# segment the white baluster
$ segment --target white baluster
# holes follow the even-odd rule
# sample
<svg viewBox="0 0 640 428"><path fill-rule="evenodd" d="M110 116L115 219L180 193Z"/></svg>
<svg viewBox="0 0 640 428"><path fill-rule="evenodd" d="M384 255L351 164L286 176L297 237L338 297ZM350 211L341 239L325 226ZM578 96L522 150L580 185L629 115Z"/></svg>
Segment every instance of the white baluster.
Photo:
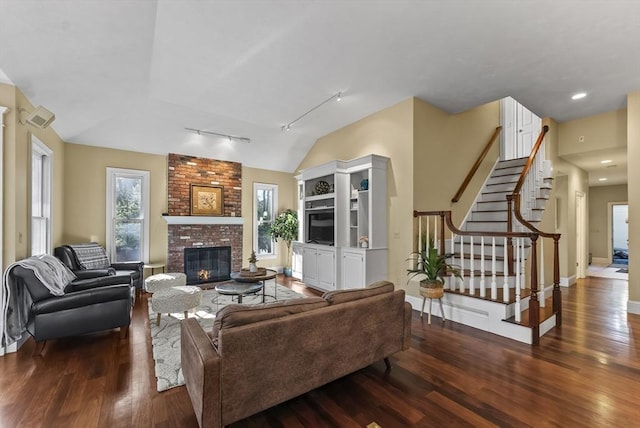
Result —
<svg viewBox="0 0 640 428"><path fill-rule="evenodd" d="M455 236L452 231L451 236L451 249L450 253L452 254L452 264L455 264ZM456 288L455 277L452 272L449 278L449 289L455 290Z"/></svg>
<svg viewBox="0 0 640 428"><path fill-rule="evenodd" d="M497 283L496 260L496 252L495 237L492 237L492 271L491 294L491 299L496 300L497 300Z"/></svg>
<svg viewBox="0 0 640 428"><path fill-rule="evenodd" d="M486 295L485 271L485 255L484 240L484 236L482 236L481 239L481 246L480 269L480 296L484 298Z"/></svg>
<svg viewBox="0 0 640 428"><path fill-rule="evenodd" d="M516 322L521 322L521 302L520 283L522 280L520 273L521 258L520 245L521 238L516 238L516 268L515 297L516 299L515 304L515 318Z"/></svg>
<svg viewBox="0 0 640 428"><path fill-rule="evenodd" d="M419 231L418 238L418 247L417 251L420 252L422 249L422 217L418 217L418 233ZM427 229L428 227L428 216L427 218Z"/></svg>
<svg viewBox="0 0 640 428"><path fill-rule="evenodd" d="M503 267L503 302L509 302L509 293L508 274L508 270L507 243L507 239L505 236L504 241L504 247L503 256L504 260Z"/></svg>
<svg viewBox="0 0 640 428"><path fill-rule="evenodd" d="M470 257L469 255L470 264L469 271L470 269L469 291L471 295L475 295L475 288L474 279L475 275L474 270L474 243L473 236L470 236Z"/></svg>
<svg viewBox="0 0 640 428"><path fill-rule="evenodd" d="M540 248L540 261L538 265L539 267L539 287L538 298L540 307L546 307L545 298L545 294L544 261L544 239L541 239L540 242L541 243Z"/></svg>
<svg viewBox="0 0 640 428"><path fill-rule="evenodd" d="M464 254L464 236L460 235L460 274L462 278L459 282L459 291L462 293L466 292L465 291L464 274L464 259L465 261ZM455 282L455 277L453 279Z"/></svg>

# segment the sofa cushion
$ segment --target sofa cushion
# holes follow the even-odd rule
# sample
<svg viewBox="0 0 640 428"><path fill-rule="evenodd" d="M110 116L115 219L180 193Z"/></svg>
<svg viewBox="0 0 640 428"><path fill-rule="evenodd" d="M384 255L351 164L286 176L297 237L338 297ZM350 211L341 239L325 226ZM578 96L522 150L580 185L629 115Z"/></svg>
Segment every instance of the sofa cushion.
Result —
<svg viewBox="0 0 640 428"><path fill-rule="evenodd" d="M73 251L79 264L83 270L100 269L110 268L110 263L104 248L98 244L92 243L68 245Z"/></svg>
<svg viewBox="0 0 640 428"><path fill-rule="evenodd" d="M378 281L367 286L367 287L360 289L338 290L326 292L322 297L331 305L357 300L377 295L394 291L394 284L388 281Z"/></svg>
<svg viewBox="0 0 640 428"><path fill-rule="evenodd" d="M264 304L252 305L242 305L236 304L228 305L220 310L216 315L212 331L212 337L216 338L220 330L249 324L266 320L278 318L328 306L328 304L322 297L308 297Z"/></svg>

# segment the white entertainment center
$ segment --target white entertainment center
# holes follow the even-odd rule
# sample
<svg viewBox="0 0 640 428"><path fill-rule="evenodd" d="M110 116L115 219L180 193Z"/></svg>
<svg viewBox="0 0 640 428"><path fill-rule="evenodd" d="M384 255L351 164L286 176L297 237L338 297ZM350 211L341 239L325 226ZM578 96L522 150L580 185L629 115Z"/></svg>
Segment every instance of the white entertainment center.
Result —
<svg viewBox="0 0 640 428"><path fill-rule="evenodd" d="M300 241L293 243L293 276L300 278L308 286L322 290L360 288L375 281L387 279L387 216L388 208L387 185L387 168L388 158L376 155L369 155L348 161L337 160L303 170L296 178L298 182L298 214L300 226L299 233Z"/></svg>

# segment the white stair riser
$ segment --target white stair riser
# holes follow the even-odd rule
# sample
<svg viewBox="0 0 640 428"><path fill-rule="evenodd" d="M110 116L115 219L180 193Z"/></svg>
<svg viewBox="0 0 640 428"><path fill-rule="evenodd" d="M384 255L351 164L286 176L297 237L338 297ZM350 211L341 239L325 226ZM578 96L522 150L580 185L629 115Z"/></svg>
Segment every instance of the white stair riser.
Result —
<svg viewBox="0 0 640 428"><path fill-rule="evenodd" d="M508 215L506 211L483 211L473 212L470 217L469 221L507 221Z"/></svg>
<svg viewBox="0 0 640 428"><path fill-rule="evenodd" d="M495 211L506 211L508 206L506 200L501 201L485 202L478 202L474 208L472 212Z"/></svg>
<svg viewBox="0 0 640 428"><path fill-rule="evenodd" d="M515 175L520 176L521 173L523 169L523 166L514 166L512 167L498 168L498 166L492 175L494 176L511 175Z"/></svg>
<svg viewBox="0 0 640 428"><path fill-rule="evenodd" d="M486 193L482 193L478 200L480 202L499 202L506 201L506 195L511 193L511 191L502 191L504 192Z"/></svg>
<svg viewBox="0 0 640 428"><path fill-rule="evenodd" d="M503 176L493 176L488 180L487 181L487 185L491 185L507 183L517 183L519 179L519 175L507 175Z"/></svg>
<svg viewBox="0 0 640 428"><path fill-rule="evenodd" d="M512 192L515 188L516 184L515 182L513 183L499 184L491 185L487 185L485 189L486 192L494 193L497 192Z"/></svg>
<svg viewBox="0 0 640 428"><path fill-rule="evenodd" d="M506 232L507 225L506 222L480 222L468 221L465 225L465 230L470 231L489 231Z"/></svg>
<svg viewBox="0 0 640 428"><path fill-rule="evenodd" d="M527 160L527 158L521 158L517 159L514 159L503 161L498 162L496 169L501 168L506 168L518 166L522 167L526 164Z"/></svg>

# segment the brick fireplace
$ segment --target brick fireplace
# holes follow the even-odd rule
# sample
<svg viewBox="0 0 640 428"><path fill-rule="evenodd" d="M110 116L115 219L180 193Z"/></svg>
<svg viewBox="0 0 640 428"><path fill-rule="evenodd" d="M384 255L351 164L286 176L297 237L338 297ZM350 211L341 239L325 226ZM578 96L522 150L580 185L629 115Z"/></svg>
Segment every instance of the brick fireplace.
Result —
<svg viewBox="0 0 640 428"><path fill-rule="evenodd" d="M184 249L194 247L231 247L231 269L236 272L242 268L242 251L243 229L241 213L241 195L242 183L240 163L174 154L168 154L168 214L165 218L168 224L168 236L167 269L174 272L184 272ZM211 185L222 186L223 206L223 215L219 217L191 216L190 205L191 185Z"/></svg>

